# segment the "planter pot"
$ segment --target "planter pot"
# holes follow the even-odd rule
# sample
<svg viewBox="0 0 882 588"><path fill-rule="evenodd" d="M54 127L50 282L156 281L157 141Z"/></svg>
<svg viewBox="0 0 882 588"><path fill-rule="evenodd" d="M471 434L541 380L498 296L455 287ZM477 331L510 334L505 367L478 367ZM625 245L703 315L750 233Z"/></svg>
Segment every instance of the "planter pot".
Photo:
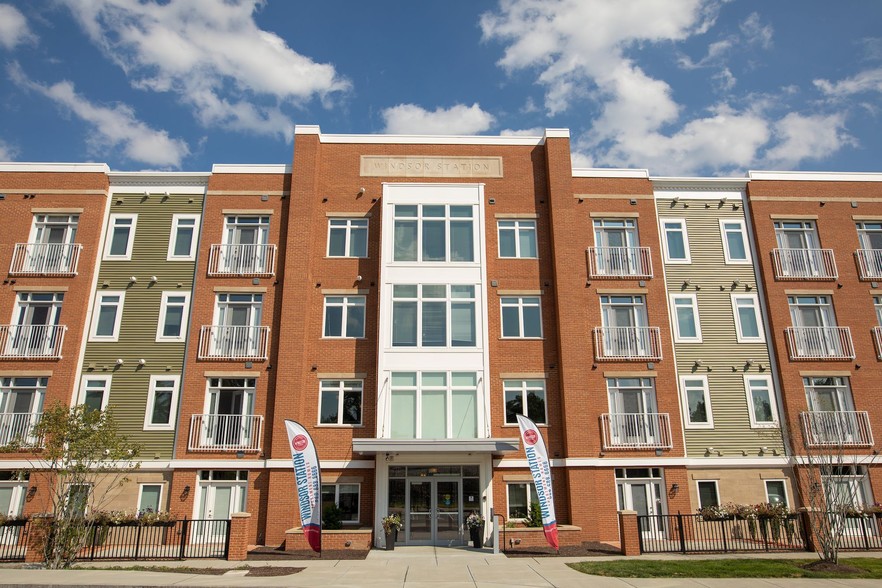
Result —
<svg viewBox="0 0 882 588"><path fill-rule="evenodd" d="M385 550L390 551L394 550L395 542L397 538L397 530L390 531L384 531L385 539Z"/></svg>
<svg viewBox="0 0 882 588"><path fill-rule="evenodd" d="M10 521L6 521L0 525L0 527L22 527L26 525L28 521L26 520L14 520Z"/></svg>
<svg viewBox="0 0 882 588"><path fill-rule="evenodd" d="M469 528L470 538L473 547L479 549L483 547L484 526L483 524L478 527L473 528Z"/></svg>

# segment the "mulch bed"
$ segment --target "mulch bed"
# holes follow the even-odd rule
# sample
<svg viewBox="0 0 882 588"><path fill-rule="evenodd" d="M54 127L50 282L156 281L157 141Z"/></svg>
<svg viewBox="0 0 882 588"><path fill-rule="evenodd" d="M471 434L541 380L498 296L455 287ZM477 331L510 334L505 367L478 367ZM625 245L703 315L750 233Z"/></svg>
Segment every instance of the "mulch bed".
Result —
<svg viewBox="0 0 882 588"><path fill-rule="evenodd" d="M296 551L287 551L271 547L258 547L248 552L247 561L268 561L291 560L364 560L367 556L368 550L323 550L321 554L315 552L310 550Z"/></svg>
<svg viewBox="0 0 882 588"><path fill-rule="evenodd" d="M805 568L804 569L817 572L824 572L842 574L865 574L866 570L845 564L841 563L837 564L821 561L814 561L801 567Z"/></svg>
<svg viewBox="0 0 882 588"><path fill-rule="evenodd" d="M506 556L511 558L526 557L554 557L558 556L569 557L583 557L616 556L621 555L620 549L607 544L596 542L584 542L580 545L574 546L561 546L559 553L554 551L550 546L544 547L536 547L520 548L517 546L508 548L503 552Z"/></svg>
<svg viewBox="0 0 882 588"><path fill-rule="evenodd" d="M250 568L246 576L266 577L285 576L295 574L300 572L305 568L295 567L265 566L257 566Z"/></svg>

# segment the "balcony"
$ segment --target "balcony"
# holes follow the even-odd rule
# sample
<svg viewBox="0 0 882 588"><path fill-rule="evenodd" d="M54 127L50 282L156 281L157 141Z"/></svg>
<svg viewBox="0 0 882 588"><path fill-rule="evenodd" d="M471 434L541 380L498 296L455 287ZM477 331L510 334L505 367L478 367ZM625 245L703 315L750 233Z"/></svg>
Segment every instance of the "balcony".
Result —
<svg viewBox="0 0 882 588"><path fill-rule="evenodd" d="M198 359L235 360L266 360L270 330L270 326L241 326L205 325L201 327L198 352Z"/></svg>
<svg viewBox="0 0 882 588"><path fill-rule="evenodd" d="M587 251L590 267L590 277L595 278L618 277L640 279L653 278L650 250L648 247L589 247Z"/></svg>
<svg viewBox="0 0 882 588"><path fill-rule="evenodd" d="M604 450L641 449L672 449L672 437L668 413L636 413L614 414L601 414Z"/></svg>
<svg viewBox="0 0 882 588"><path fill-rule="evenodd" d="M648 361L658 361L662 359L660 331L658 327L595 327L594 333L595 359L599 361Z"/></svg>
<svg viewBox="0 0 882 588"><path fill-rule="evenodd" d="M806 447L872 447L874 442L869 419L868 412L864 411L812 411L801 413L802 426Z"/></svg>
<svg viewBox="0 0 882 588"><path fill-rule="evenodd" d="M877 280L882 279L882 249L858 249L855 253L859 274L860 280Z"/></svg>
<svg viewBox="0 0 882 588"><path fill-rule="evenodd" d="M264 417L259 415L217 414L196 414L191 416L188 451L201 451L224 452L228 451L243 452L260 452Z"/></svg>
<svg viewBox="0 0 882 588"><path fill-rule="evenodd" d="M4 447L14 443L23 447L38 447L42 445L41 440L32 435L33 428L41 419L42 413L0 413L0 447Z"/></svg>
<svg viewBox="0 0 882 588"><path fill-rule="evenodd" d="M240 245L212 244L210 252L208 271L208 276L273 276L275 267L276 245Z"/></svg>
<svg viewBox="0 0 882 588"><path fill-rule="evenodd" d="M79 258L82 248L82 244L30 243L16 243L14 249L9 272L10 276L76 276Z"/></svg>
<svg viewBox="0 0 882 588"><path fill-rule="evenodd" d="M849 327L787 327L785 332L791 360L853 360L855 355Z"/></svg>
<svg viewBox="0 0 882 588"><path fill-rule="evenodd" d="M873 327L873 336L876 347L877 353L877 358L882 360L882 327L878 326Z"/></svg>
<svg viewBox="0 0 882 588"><path fill-rule="evenodd" d="M61 359L64 337L67 327L63 325L0 325L0 359Z"/></svg>
<svg viewBox="0 0 882 588"><path fill-rule="evenodd" d="M776 279L783 280L835 280L838 276L833 249L793 249L777 248L772 250Z"/></svg>

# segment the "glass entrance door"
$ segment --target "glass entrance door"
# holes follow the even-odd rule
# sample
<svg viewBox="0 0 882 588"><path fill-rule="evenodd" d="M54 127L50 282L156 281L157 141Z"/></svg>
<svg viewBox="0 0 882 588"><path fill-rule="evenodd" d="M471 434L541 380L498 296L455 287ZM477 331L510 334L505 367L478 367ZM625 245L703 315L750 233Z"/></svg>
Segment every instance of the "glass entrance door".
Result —
<svg viewBox="0 0 882 588"><path fill-rule="evenodd" d="M430 480L408 480L408 513L405 531L406 543L412 545L442 545L447 546L463 544L462 523L462 479L449 480L438 479Z"/></svg>

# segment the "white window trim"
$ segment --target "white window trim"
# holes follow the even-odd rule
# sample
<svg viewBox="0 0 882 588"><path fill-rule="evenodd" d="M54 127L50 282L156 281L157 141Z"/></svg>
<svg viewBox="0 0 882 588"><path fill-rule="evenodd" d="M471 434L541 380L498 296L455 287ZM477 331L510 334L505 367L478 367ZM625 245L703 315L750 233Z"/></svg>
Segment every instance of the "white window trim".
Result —
<svg viewBox="0 0 882 588"><path fill-rule="evenodd" d="M181 292L174 290L168 290L162 292L160 311L156 334L156 342L184 342L187 336L190 307L190 291ZM181 332L179 336L175 337L164 336L163 331L168 309L168 298L172 296L182 296L185 298L181 322Z"/></svg>
<svg viewBox="0 0 882 588"><path fill-rule="evenodd" d="M368 218L350 217L334 217L328 219L328 235L326 249L326 257L334 259L368 259L370 222ZM365 241L365 254L362 256L353 256L348 254L350 249L352 228L351 221L365 221L365 230L366 234ZM331 230L333 221L347 221L345 228L346 239L345 240L345 248L346 254L342 255L331 255L330 249L331 241ZM344 227L337 227L338 229Z"/></svg>
<svg viewBox="0 0 882 588"><path fill-rule="evenodd" d="M780 422L777 407L777 395L770 375L745 375L743 378L746 397L751 428L756 429L776 429L780 427ZM773 422L769 423L758 423L755 421L753 400L749 383L749 379L763 379L767 382L769 393L770 404L772 413Z"/></svg>
<svg viewBox="0 0 882 588"><path fill-rule="evenodd" d="M87 389L86 384L86 380L100 380L105 382L104 391L102 401L101 410L104 411L109 403L109 396L112 379L112 375L85 375L81 377L80 385L80 389L77 397L78 401L77 403L81 405L85 403L85 397Z"/></svg>
<svg viewBox="0 0 882 588"><path fill-rule="evenodd" d="M506 421L506 412L505 403L506 393L509 389L505 385L517 383L520 394L521 392L523 413L527 417L534 421L537 426L541 428L548 428L548 397L546 384L544 379L534 378L523 378L521 379L507 379L503 381L502 394L502 405L503 409L502 422L502 426L513 427L517 427L520 425L516 422L512 423ZM528 381L542 381L542 390L544 401L544 409L543 422L539 423L534 417L530 415L527 407L526 396L529 391L524 384Z"/></svg>
<svg viewBox="0 0 882 588"><path fill-rule="evenodd" d="M538 259L538 229L536 219L499 219L497 222L497 255L499 259ZM515 236L515 255L511 256L503 256L501 250L501 239L499 238L501 229L500 222L514 222L514 227L507 227L503 230L510 230L514 232ZM521 224L532 224L532 231L536 248L536 255L530 256L522 254L520 243L520 234L522 229Z"/></svg>
<svg viewBox="0 0 882 588"><path fill-rule="evenodd" d="M172 218L172 222L167 255L167 261L193 261L196 259L197 249L196 245L198 241L199 231L200 227L201 215L195 214L174 214ZM174 248L176 240L176 235L180 220L188 220L190 219L194 220L193 231L189 250L190 254L186 256L174 256Z"/></svg>
<svg viewBox="0 0 882 588"><path fill-rule="evenodd" d="M126 292L121 290L112 290L114 291L101 290L96 295L91 319L91 323L89 333L89 341L93 341L98 342L102 341L107 342L115 342L119 339L121 324L121 320L124 308L125 298ZM102 297L107 295L120 297L114 324L113 334L109 336L100 336L96 334L100 314Z"/></svg>
<svg viewBox="0 0 882 588"><path fill-rule="evenodd" d="M532 340L540 340L544 338L544 328L542 312L542 299L541 295L518 296L500 296L500 339L513 340L523 339ZM523 300L527 298L537 298L539 302L538 306L539 310L539 322L540 332L538 336L526 336L524 333L524 311L525 305ZM509 307L516 307L518 310L519 335L515 336L506 336L503 323L504 319L503 309ZM518 300L517 305L504 305L503 300L508 298L514 298ZM530 304L527 306L531 307L534 305Z"/></svg>
<svg viewBox="0 0 882 588"><path fill-rule="evenodd" d="M773 478L769 479L764 479L764 487L766 499L766 503L770 503L770 498L768 490L768 482L781 482L783 485L785 502L787 507L789 508L791 504L790 500L790 496L788 492L787 483L786 479L780 478Z"/></svg>
<svg viewBox="0 0 882 588"><path fill-rule="evenodd" d="M339 488L341 485L358 486L358 499L356 502L357 506L356 517L354 520L345 520L341 521L343 525L355 526L360 524L360 506L362 495L362 487L361 483L355 482L333 482L329 483L321 483L320 486L334 486L335 499L335 503L339 508L340 490Z"/></svg>
<svg viewBox="0 0 882 588"><path fill-rule="evenodd" d="M670 304L675 342L690 343L698 343L702 342L701 324L696 294L692 293L676 293L670 295ZM675 301L678 299L687 299L691 301L696 333L696 337L685 337L680 334L679 327L679 323Z"/></svg>
<svg viewBox="0 0 882 588"><path fill-rule="evenodd" d="M683 218L673 218L661 217L661 235L665 262L671 264L692 264L686 220ZM681 227L683 236L685 255L685 259L672 259L669 255L667 236L667 231L665 227L665 223L679 223Z"/></svg>
<svg viewBox="0 0 882 588"><path fill-rule="evenodd" d="M136 512L141 512L141 504L144 486L160 486L159 500L158 501L157 512L162 512L162 501L165 490L165 484L161 482L144 482L139 484L139 488L138 497L136 505Z"/></svg>
<svg viewBox="0 0 882 588"><path fill-rule="evenodd" d="M714 429L713 413L711 403L708 380L706 375L684 375L680 377L680 385L683 415L684 428L689 429ZM691 423L689 415L689 407L687 390L685 380L701 380L703 383L703 391L708 419L708 423Z"/></svg>
<svg viewBox="0 0 882 588"><path fill-rule="evenodd" d="M143 430L147 431L156 430L174 430L176 422L177 410L176 410L180 387L180 375L150 375L148 393ZM156 382L161 380L169 380L174 381L174 386L172 392L170 415L168 424L155 424L151 423L151 419L155 400Z"/></svg>
<svg viewBox="0 0 882 588"><path fill-rule="evenodd" d="M366 305L367 297L364 295L324 295L323 303L322 339L365 339L367 331L367 309ZM341 321L341 335L325 335L327 320L328 298L344 298L345 300L342 306L344 312ZM349 307L361 306L364 310L363 333L359 336L354 337L346 335L346 326L348 317ZM361 299L364 304L351 304L352 299Z"/></svg>
<svg viewBox="0 0 882 588"><path fill-rule="evenodd" d="M131 260L133 245L135 238L138 214L126 214L116 213L110 215L107 232L105 239L106 240L103 255L103 260ZM129 237L127 241L127 249L125 255L111 255L110 252L113 239L114 223L116 219L123 219L128 218L132 220L129 232Z"/></svg>
<svg viewBox="0 0 882 588"><path fill-rule="evenodd" d="M750 244L747 239L747 235L745 223L744 219L727 219L723 218L719 220L720 232L722 242L725 261L726 264L744 265L748 265L752 263ZM731 258L729 248L725 227L726 224L736 224L740 224L740 232L743 240L746 258L743 260Z"/></svg>
<svg viewBox="0 0 882 588"><path fill-rule="evenodd" d="M531 499L531 491L530 486L535 484L533 481L513 481L506 483L506 516L510 515L511 509L510 493L509 491L511 486L516 485L525 485L527 497L527 504L526 506L528 514L532 503L535 501ZM508 518L508 520L517 522L526 520L526 518Z"/></svg>
<svg viewBox="0 0 882 588"><path fill-rule="evenodd" d="M723 505L720 494L719 489L719 484L718 480L710 480L704 479L702 480L695 480L696 496L696 501L701 509L701 496L700 491L699 484L704 483L712 483L715 489L717 501L717 505Z"/></svg>
<svg viewBox="0 0 882 588"><path fill-rule="evenodd" d="M364 407L365 403L364 384L364 380L359 378L348 379L344 378L322 378L319 382L317 421L316 426L327 428L359 428L364 426ZM338 418L336 423L321 423L321 414L322 396L326 389L322 387L322 382L345 382L347 381L357 381L361 383L361 422L351 424L342 422L344 388L339 386L333 390L338 396Z"/></svg>
<svg viewBox="0 0 882 588"><path fill-rule="evenodd" d="M737 294L731 294L731 302L736 331L736 338L738 343L765 343L765 336L763 322L758 295L754 293L739 293ZM753 300L756 320L758 327L758 337L745 337L742 332L740 318L736 301L738 298L749 298Z"/></svg>

